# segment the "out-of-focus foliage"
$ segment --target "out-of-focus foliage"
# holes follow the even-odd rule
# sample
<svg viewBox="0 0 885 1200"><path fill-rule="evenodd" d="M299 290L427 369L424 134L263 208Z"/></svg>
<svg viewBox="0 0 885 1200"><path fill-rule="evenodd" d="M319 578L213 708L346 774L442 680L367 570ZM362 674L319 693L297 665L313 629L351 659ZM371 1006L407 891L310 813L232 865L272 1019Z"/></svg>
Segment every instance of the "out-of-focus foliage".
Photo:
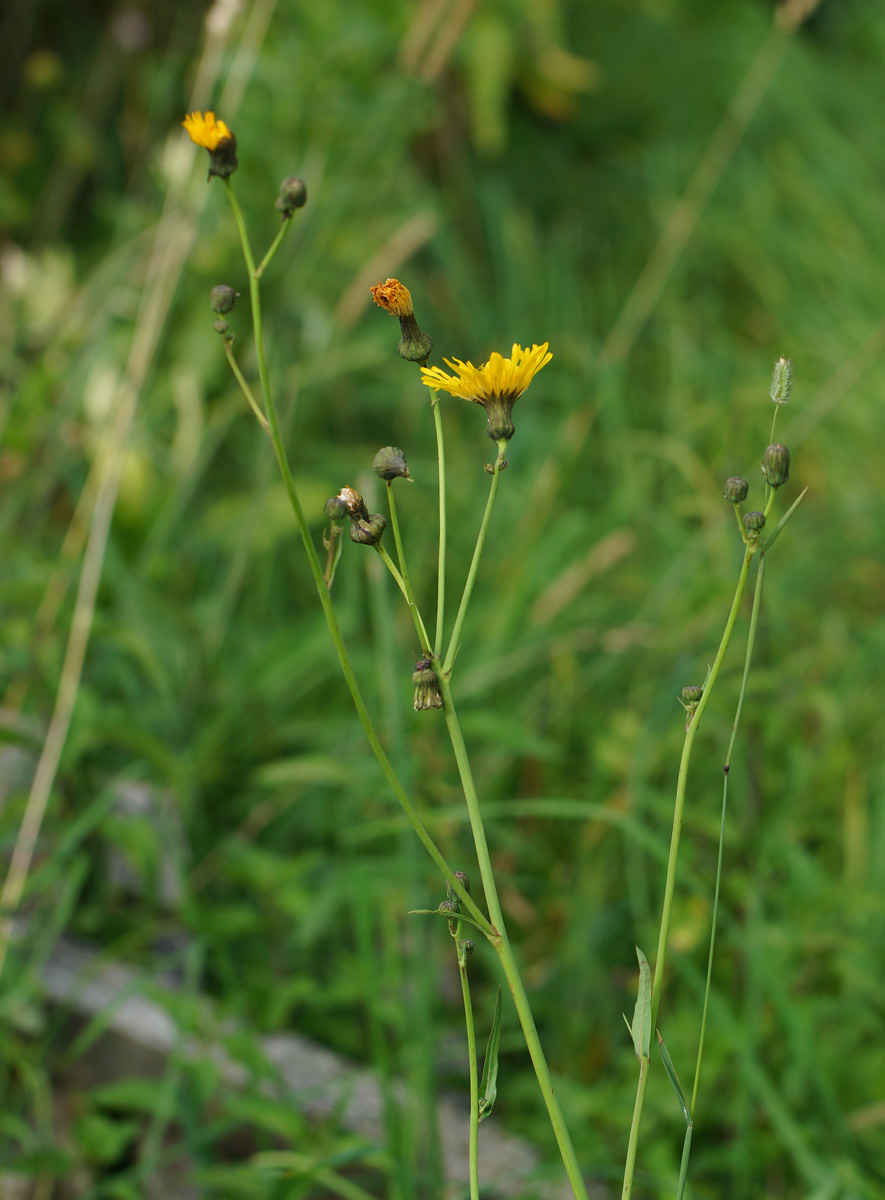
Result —
<svg viewBox="0 0 885 1200"><path fill-rule="evenodd" d="M549 340L555 358L514 410L517 429L454 679L507 913L586 1174L608 1195L617 1192L635 1088L635 1055L619 1014L633 1011L637 945L653 953L683 722L679 688L703 680L727 612L741 552L721 483L742 473L760 501L772 362L790 354L797 383L777 426L794 464L784 501L811 490L770 557L762 624L731 787L721 927L689 1191L695 1197L877 1197L885 1186L882 1008L885 823L880 725L885 539L880 496L883 356L885 16L876 5L827 0L774 59L768 4L679 0L279 3L239 7L220 72L243 71L243 103L220 113L239 138L238 194L257 245L274 237L278 180L303 174L310 196L265 282L271 368L297 478L319 544L323 502L346 482L372 494L371 457L381 445L403 446L416 482L399 501L413 579L429 613L435 564L435 443L416 369L396 358L397 324L370 305L369 286L391 274L406 281L438 355L481 361L493 349ZM405 914L442 898L439 881L393 805L351 711L266 439L246 411L213 332L207 292L220 281L248 291L226 197L214 180L136 413L78 703L25 900L30 929L3 972L1 1169L41 1180L39 1196L142 1196L172 1165L216 1195L325 1197L328 1186L243 1166L253 1151L295 1148L382 1196L438 1196L432 1117L439 1087L466 1088L455 962L445 929ZM0 685L3 689L2 850L11 852L60 675L89 500L139 312L148 260L203 36L200 7L10 1L2 20L0 375ZM70 1083L91 1042L40 1002L37 971L62 931L102 944L110 958L177 973L256 1033L295 1028L418 1088L418 1110L390 1114L384 1151L355 1144L335 1122L308 1130L290 1106L262 1099L259 1054L246 1038L239 1052L256 1079L241 1095L221 1093L209 1059L169 1068L161 1116L137 1084ZM450 859L475 876L469 832L439 714L411 712L414 631L368 551L348 544L334 584L343 627L384 738ZM694 1063L718 834L721 770L743 658L737 641L695 751L661 1029L684 1085ZM458 594L486 492L482 410L447 399L452 595ZM655 1064L643 1128L638 1195L675 1194L682 1119L664 1072ZM557 1159L512 1011L506 1011L495 1118L536 1139L553 1168ZM748 127L722 159L703 157L740 88ZM490 1019L498 979L481 946L471 962L478 1012ZM659 293L643 273L664 230L664 251L690 230ZM670 216L701 161L711 183L709 202ZM246 302L229 318L244 371L255 377ZM609 338L620 318L648 301L649 316L624 340Z"/></svg>

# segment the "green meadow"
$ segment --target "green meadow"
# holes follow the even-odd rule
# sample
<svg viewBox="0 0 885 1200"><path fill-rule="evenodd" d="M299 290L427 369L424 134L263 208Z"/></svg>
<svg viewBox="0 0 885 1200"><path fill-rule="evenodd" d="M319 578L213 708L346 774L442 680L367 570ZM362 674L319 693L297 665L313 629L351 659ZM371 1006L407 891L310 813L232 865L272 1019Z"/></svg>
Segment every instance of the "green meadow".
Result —
<svg viewBox="0 0 885 1200"><path fill-rule="evenodd" d="M654 963L685 718L681 688L703 684L729 612L744 547L722 487L730 475L750 481L749 508L763 508L774 362L789 357L795 384L775 430L793 458L771 524L809 489L766 558L765 588L729 783L715 954L686 1200L877 1200L885 1195L885 759L881 731L885 629L882 382L885 371L885 9L857 0L775 6L762 0L242 0L132 5L10 0L0 23L0 849L4 890L0 998L0 1200L279 1199L467 1200L466 1174L439 1129L443 1106L468 1121L468 1069L457 961L445 921L411 912L438 907L447 889L393 797L352 708L272 449L230 372L208 298L218 283L242 293L228 320L240 369L259 394L248 280L225 187L181 126L186 112L213 110L237 136L236 194L259 257L281 227L274 203L283 177L302 176L309 194L262 280L264 334L280 429L314 544L325 564L326 501L347 484L386 514L385 485L371 471L379 447L402 447L413 479L395 491L412 586L429 624L437 597L437 450L428 392L369 288L391 276L408 286L435 365L548 342L553 358L515 405L507 459L452 677L503 912L590 1198L620 1197L639 1066L627 1028L637 998L637 945ZM331 593L360 686L382 742L431 835L483 904L476 851L441 711L414 711L412 674L422 650L405 604L375 552L345 538ZM686 1091L696 1067L719 846L723 770L744 668L752 586L693 749L658 1026ZM505 983L497 1100L478 1142L482 1197L571 1195ZM489 489L484 411L443 393L448 509L447 628L451 629ZM349 1086L320 1114L266 1054L269 1037L305 1036L376 1080L382 1108L374 1133L348 1116ZM676 1197L686 1123L654 1043L633 1188L637 1200ZM118 966L169 1016L172 1044L148 1063L114 1027L119 995L85 1013L81 994ZM502 974L481 934L468 967L481 1063ZM536 1166L501 1186L482 1149L495 1127L523 1140ZM93 956L57 994L47 981L71 945Z"/></svg>

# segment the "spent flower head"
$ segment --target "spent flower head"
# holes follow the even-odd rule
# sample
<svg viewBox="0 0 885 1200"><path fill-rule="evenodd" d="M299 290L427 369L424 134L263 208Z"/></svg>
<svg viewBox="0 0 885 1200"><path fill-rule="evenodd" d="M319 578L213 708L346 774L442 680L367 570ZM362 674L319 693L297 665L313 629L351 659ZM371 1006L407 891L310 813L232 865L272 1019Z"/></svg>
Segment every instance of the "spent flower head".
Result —
<svg viewBox="0 0 885 1200"><path fill-rule="evenodd" d="M422 381L431 388L440 389L483 406L488 416L487 435L496 442L509 441L515 431L511 416L513 405L528 387L534 377L552 358L547 342L524 349L517 344L513 344L510 359L494 351L487 362L478 367L469 362L445 359L446 364L456 373L453 377L438 367L422 368Z"/></svg>
<svg viewBox="0 0 885 1200"><path fill-rule="evenodd" d="M375 303L400 320L401 338L398 347L398 352L403 359L424 364L433 346L433 338L420 329L415 318L410 291L398 279L388 278L385 282L373 286L371 290Z"/></svg>
<svg viewBox="0 0 885 1200"><path fill-rule="evenodd" d="M236 156L236 138L225 122L216 119L214 112L208 111L204 113L197 111L187 115L182 123L193 143L206 149L210 154L209 180L214 175L226 179L237 169L238 163Z"/></svg>

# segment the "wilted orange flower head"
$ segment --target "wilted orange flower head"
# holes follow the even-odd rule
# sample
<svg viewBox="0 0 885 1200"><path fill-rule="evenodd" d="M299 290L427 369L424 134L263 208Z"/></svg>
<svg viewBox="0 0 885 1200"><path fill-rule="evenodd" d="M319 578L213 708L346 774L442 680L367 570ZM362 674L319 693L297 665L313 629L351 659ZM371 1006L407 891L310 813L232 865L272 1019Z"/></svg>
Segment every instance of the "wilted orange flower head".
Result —
<svg viewBox="0 0 885 1200"><path fill-rule="evenodd" d="M204 114L198 111L187 115L182 123L193 143L206 149L211 152L215 151L223 140L234 140L233 135L224 122L216 119L214 112L209 111Z"/></svg>
<svg viewBox="0 0 885 1200"><path fill-rule="evenodd" d="M400 318L407 318L413 316L413 306L410 292L398 279L389 278L383 283L373 286L371 290L375 303L390 313Z"/></svg>

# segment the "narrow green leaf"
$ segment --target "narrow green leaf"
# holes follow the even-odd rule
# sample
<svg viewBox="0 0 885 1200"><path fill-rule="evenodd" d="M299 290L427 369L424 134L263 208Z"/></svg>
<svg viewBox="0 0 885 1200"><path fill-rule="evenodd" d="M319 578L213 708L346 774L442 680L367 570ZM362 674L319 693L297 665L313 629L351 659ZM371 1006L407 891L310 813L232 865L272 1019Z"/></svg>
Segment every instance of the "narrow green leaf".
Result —
<svg viewBox="0 0 885 1200"><path fill-rule="evenodd" d="M446 917L449 921L456 920L473 926L485 934L485 930L480 926L478 922L470 916L461 912L453 913L451 910L431 909L422 909L420 910L409 910L408 915L438 915Z"/></svg>
<svg viewBox="0 0 885 1200"><path fill-rule="evenodd" d="M679 1100L686 1123L690 1128L692 1123L691 1116L685 1097L671 1058L659 1031L657 1031L659 1049L664 1067Z"/></svg>
<svg viewBox="0 0 885 1200"><path fill-rule="evenodd" d="M480 1085L479 1108L479 1121L491 1114L497 1093L498 1055L502 1024L501 987L497 991L495 1008L492 1027L488 1041Z"/></svg>
<svg viewBox="0 0 885 1200"><path fill-rule="evenodd" d="M639 985L632 1025L629 1026L636 1054L639 1059L650 1057L651 1007L652 985L650 967L644 954L637 945L636 950L640 972Z"/></svg>

